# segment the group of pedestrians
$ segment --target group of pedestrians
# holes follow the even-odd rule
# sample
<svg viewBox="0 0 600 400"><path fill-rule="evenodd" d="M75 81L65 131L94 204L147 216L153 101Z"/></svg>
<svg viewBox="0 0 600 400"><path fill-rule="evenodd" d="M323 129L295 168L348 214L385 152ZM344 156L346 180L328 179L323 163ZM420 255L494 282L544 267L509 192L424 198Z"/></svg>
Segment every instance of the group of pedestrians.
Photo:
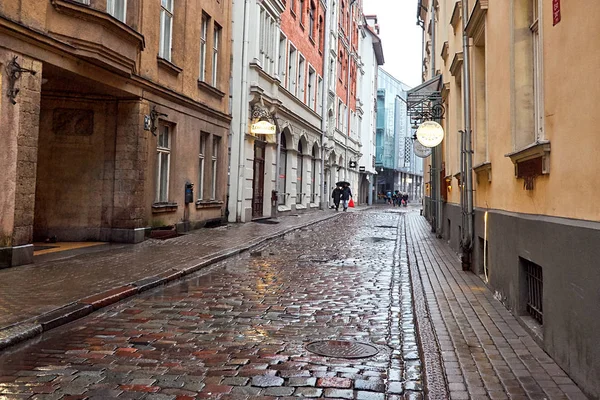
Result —
<svg viewBox="0 0 600 400"><path fill-rule="evenodd" d="M332 193L332 197L334 204L334 208L338 212L341 201L343 207L343 211L347 211L348 206L349 202L352 197L352 193L348 183L344 184L337 184Z"/></svg>
<svg viewBox="0 0 600 400"><path fill-rule="evenodd" d="M395 192L389 191L387 191L387 192L384 197L385 197L386 203L394 206L404 206L406 207L408 203L409 197L408 193L402 193L398 190L393 191Z"/></svg>

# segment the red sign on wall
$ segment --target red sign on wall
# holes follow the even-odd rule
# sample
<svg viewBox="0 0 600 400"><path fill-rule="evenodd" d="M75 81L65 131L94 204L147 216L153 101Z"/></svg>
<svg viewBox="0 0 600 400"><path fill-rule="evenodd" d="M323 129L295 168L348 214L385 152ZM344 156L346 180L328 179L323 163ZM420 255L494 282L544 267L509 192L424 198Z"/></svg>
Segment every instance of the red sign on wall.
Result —
<svg viewBox="0 0 600 400"><path fill-rule="evenodd" d="M560 1L561 0L553 0L553 4L552 2L553 8L553 26L557 25L561 20Z"/></svg>

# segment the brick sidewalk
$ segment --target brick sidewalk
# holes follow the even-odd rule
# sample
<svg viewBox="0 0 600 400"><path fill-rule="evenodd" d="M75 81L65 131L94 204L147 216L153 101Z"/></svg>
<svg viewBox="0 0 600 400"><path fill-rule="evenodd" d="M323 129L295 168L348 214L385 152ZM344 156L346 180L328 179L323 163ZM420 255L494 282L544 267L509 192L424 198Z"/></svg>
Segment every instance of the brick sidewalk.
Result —
<svg viewBox="0 0 600 400"><path fill-rule="evenodd" d="M0 349L87 314L99 308L124 298L188 274L224 258L240 253L265 241L296 229L340 215L330 211L317 211L296 216L279 217L279 224L252 223L235 224L209 229L200 229L178 237L166 240L151 239L136 245L112 245L103 250L94 249L87 253L44 261L37 261L33 264L0 270Z"/></svg>
<svg viewBox="0 0 600 400"><path fill-rule="evenodd" d="M480 277L469 272L463 272L458 257L445 242L434 238L425 219L413 211L406 215L407 248L414 290L423 292L426 306L426 315L419 314L419 304L415 305L420 334L433 330L435 340L423 344L425 355L425 364L440 355L451 399L588 399L564 372L537 344L521 326L513 315L496 299ZM439 348L428 354L427 346Z"/></svg>

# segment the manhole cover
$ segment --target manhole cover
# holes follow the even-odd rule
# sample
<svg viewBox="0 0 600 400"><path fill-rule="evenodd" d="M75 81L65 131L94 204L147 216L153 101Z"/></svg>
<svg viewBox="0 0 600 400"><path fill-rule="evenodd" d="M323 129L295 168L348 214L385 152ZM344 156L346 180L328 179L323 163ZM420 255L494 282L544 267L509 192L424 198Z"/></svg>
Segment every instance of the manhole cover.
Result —
<svg viewBox="0 0 600 400"><path fill-rule="evenodd" d="M367 237L362 239L362 241L368 242L371 243L376 243L386 241L394 241L397 239L392 238L374 237Z"/></svg>
<svg viewBox="0 0 600 400"><path fill-rule="evenodd" d="M313 353L323 356L350 359L372 357L378 353L377 347L364 343L352 341L343 341L329 340L327 341L317 341L309 343L306 347L307 350Z"/></svg>

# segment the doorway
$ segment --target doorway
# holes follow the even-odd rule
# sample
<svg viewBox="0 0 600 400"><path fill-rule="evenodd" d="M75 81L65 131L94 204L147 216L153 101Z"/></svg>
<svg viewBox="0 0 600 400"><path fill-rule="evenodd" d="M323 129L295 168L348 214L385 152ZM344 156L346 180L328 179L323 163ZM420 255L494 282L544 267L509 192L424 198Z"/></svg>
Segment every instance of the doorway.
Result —
<svg viewBox="0 0 600 400"><path fill-rule="evenodd" d="M258 140L255 140L254 147L253 189L252 208L252 217L255 218L263 217L264 199L264 179L265 157L266 142Z"/></svg>

